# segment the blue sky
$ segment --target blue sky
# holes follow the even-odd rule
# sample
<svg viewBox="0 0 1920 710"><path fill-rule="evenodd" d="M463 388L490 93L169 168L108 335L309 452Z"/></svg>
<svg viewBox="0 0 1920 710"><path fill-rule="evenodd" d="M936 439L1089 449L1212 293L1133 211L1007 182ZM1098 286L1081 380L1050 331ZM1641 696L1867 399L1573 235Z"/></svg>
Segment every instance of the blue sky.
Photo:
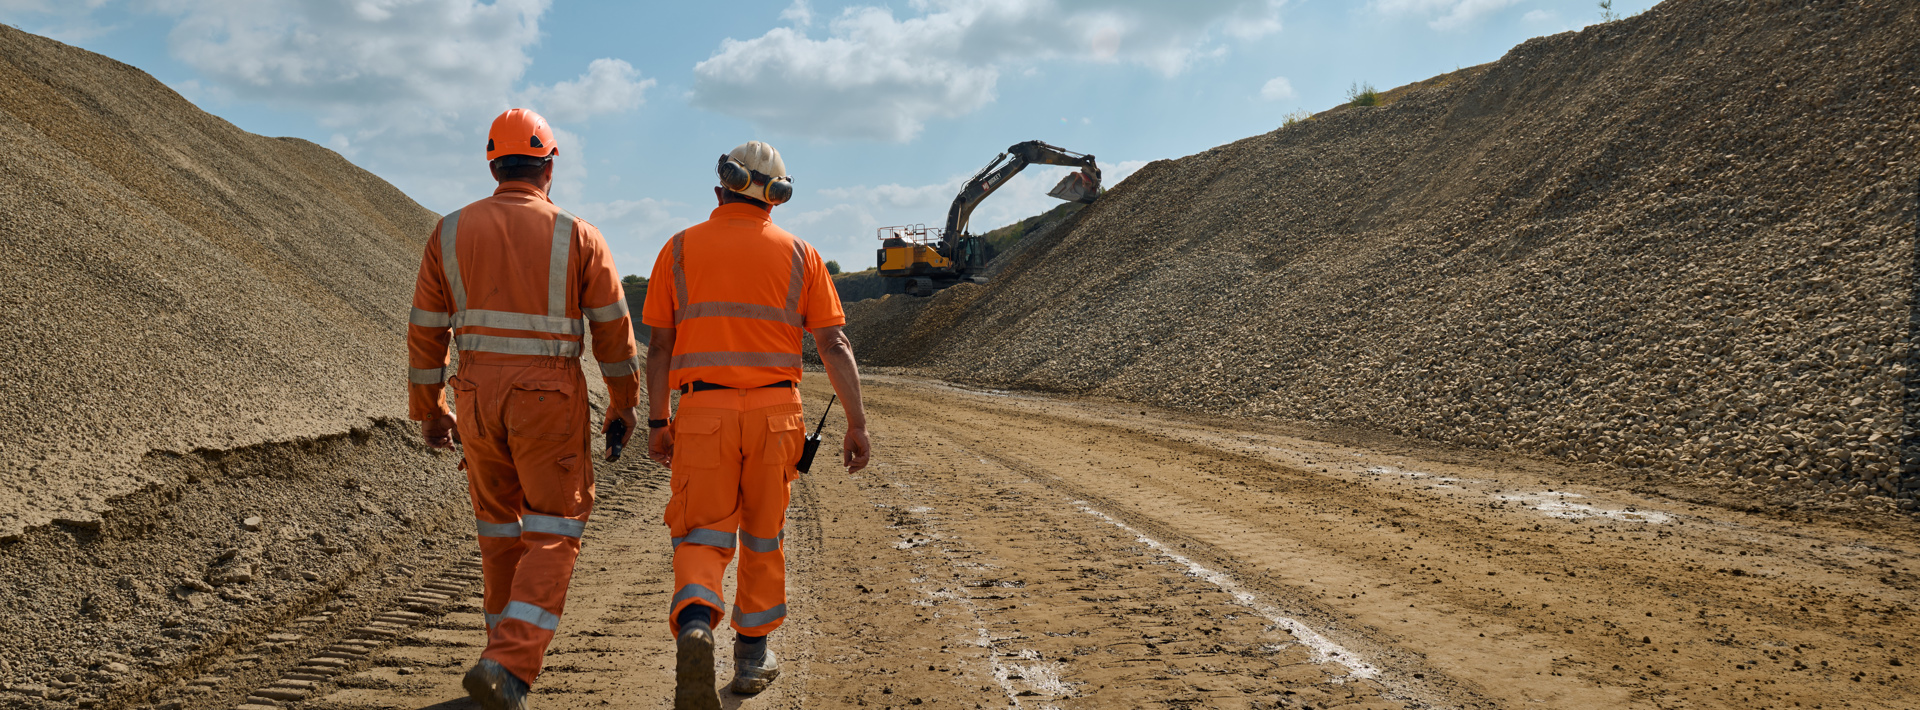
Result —
<svg viewBox="0 0 1920 710"><path fill-rule="evenodd" d="M646 274L666 237L710 212L715 157L747 139L766 140L780 149L795 179L796 195L774 218L852 271L872 265L876 227L907 223L939 224L961 182L1010 144L1034 138L1097 156L1111 185L1150 160L1179 157L1276 128L1287 113L1335 106L1355 81L1385 89L1498 58L1526 38L1578 29L1601 18L1593 0L987 0L651 2L412 0L0 0L0 21L104 54L147 71L203 108L257 134L301 137L333 148L442 213L490 193L483 152L487 123L508 106L526 106L544 113L562 133L557 202L602 228L624 273ZM1043 194L1066 168L1034 167L985 202L972 220L976 233L1057 205ZM1652 0L1616 0L1614 10L1627 16L1651 7Z"/></svg>

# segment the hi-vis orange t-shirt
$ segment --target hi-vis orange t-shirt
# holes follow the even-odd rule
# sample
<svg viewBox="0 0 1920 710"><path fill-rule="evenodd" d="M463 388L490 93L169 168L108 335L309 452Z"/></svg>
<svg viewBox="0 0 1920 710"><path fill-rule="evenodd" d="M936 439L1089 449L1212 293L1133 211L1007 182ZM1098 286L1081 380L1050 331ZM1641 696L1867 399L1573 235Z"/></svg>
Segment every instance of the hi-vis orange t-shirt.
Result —
<svg viewBox="0 0 1920 710"><path fill-rule="evenodd" d="M751 388L800 379L802 330L844 325L845 318L834 286L821 258L812 246L773 224L768 210L733 202L714 209L709 220L675 235L660 252L650 278L641 320L651 327L676 329L669 384L676 389L695 381L736 388Z"/></svg>

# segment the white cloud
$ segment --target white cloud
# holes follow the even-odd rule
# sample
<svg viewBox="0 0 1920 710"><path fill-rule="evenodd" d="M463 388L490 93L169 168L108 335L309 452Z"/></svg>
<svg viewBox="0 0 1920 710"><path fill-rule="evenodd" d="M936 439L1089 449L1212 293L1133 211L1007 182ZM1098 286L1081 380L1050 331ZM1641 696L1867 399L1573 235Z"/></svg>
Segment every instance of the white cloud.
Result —
<svg viewBox="0 0 1920 710"><path fill-rule="evenodd" d="M1294 98L1298 95L1287 77L1275 77L1264 84L1260 92L1262 98L1271 101L1285 100Z"/></svg>
<svg viewBox="0 0 1920 710"><path fill-rule="evenodd" d="M626 113L643 105L645 91L658 83L653 79L640 79L640 74L627 61L603 57L591 62L587 72L575 80L556 83L550 87L533 87L521 93L521 103L530 106L554 123L582 121L597 115Z"/></svg>
<svg viewBox="0 0 1920 710"><path fill-rule="evenodd" d="M1195 62L1222 55L1226 49L1213 41L1215 31L1240 40L1254 39L1280 31L1279 10L1285 0L1198 0L1173 4L1155 0L1018 2L1011 0L916 0L910 5L922 14L900 19L889 9L872 6L849 7L831 21L826 37L817 39L794 27L779 27L751 40L725 39L714 55L695 66L694 104L792 134L858 138L902 142L917 136L928 120L966 115L993 101L1001 71L1025 71L1040 61L1065 60L1139 65L1171 78Z"/></svg>
<svg viewBox="0 0 1920 710"><path fill-rule="evenodd" d="M1523 16L1523 20L1529 22L1538 23L1547 22L1554 18L1554 14L1548 11L1536 9L1527 13Z"/></svg>
<svg viewBox="0 0 1920 710"><path fill-rule="evenodd" d="M812 25L813 14L808 0L795 0L792 4L781 13L780 17L798 26L804 27Z"/></svg>
<svg viewBox="0 0 1920 710"><path fill-rule="evenodd" d="M1520 2L1522 0L1373 0L1370 6L1374 11L1391 16L1417 18L1433 18L1427 23L1432 29L1444 31L1457 29L1473 23L1482 17Z"/></svg>

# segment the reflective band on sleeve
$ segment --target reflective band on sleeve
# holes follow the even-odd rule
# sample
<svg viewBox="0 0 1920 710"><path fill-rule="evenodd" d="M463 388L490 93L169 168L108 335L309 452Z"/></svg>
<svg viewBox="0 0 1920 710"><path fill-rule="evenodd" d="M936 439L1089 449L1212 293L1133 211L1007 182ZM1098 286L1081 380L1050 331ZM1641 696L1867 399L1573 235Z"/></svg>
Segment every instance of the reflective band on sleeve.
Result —
<svg viewBox="0 0 1920 710"><path fill-rule="evenodd" d="M788 614L784 603L761 612L743 613L736 604L734 610L734 624L740 627L752 628L771 623L784 618Z"/></svg>
<svg viewBox="0 0 1920 710"><path fill-rule="evenodd" d="M724 608L724 603L718 593L699 584L690 583L678 590L672 599L671 606L677 608L684 601L695 599L709 602L716 608Z"/></svg>
<svg viewBox="0 0 1920 710"><path fill-rule="evenodd" d="M732 352L705 352L703 353L688 353L674 356L670 362L670 369L678 370L683 368L728 366L745 367L790 367L797 368L802 366L802 359L800 353Z"/></svg>
<svg viewBox="0 0 1920 710"><path fill-rule="evenodd" d="M479 536L503 538L516 538L521 535L522 527L519 522L507 523L494 523L476 520L476 526Z"/></svg>
<svg viewBox="0 0 1920 710"><path fill-rule="evenodd" d="M640 364L637 356L627 360L615 363L601 363L600 367L603 377L607 378L622 377L632 375L639 371Z"/></svg>
<svg viewBox="0 0 1920 710"><path fill-rule="evenodd" d="M521 524L525 532L536 533L546 533L575 538L580 538L584 531L585 521L542 515L524 515Z"/></svg>
<svg viewBox="0 0 1920 710"><path fill-rule="evenodd" d="M421 369L409 368L409 380L410 384L427 385L435 385L443 383L445 368Z"/></svg>
<svg viewBox="0 0 1920 710"><path fill-rule="evenodd" d="M801 327L804 319L798 314L791 311L757 304L726 302L703 302L689 305L675 313L676 323L688 319L707 317L726 317L756 319L779 322L796 327Z"/></svg>
<svg viewBox="0 0 1920 710"><path fill-rule="evenodd" d="M755 536L742 530L740 534L741 544L750 551L761 553L769 553L779 551L781 543L784 537L784 529L776 537L764 538Z"/></svg>
<svg viewBox="0 0 1920 710"><path fill-rule="evenodd" d="M673 271L677 305L677 311L687 309L689 301L689 295L687 291L684 261L684 241L685 231L674 234L671 240L671 244L673 256Z"/></svg>
<svg viewBox="0 0 1920 710"><path fill-rule="evenodd" d="M502 615L503 619L514 619L526 622L544 630L551 631L556 630L559 623L560 617L532 604L519 601L510 601Z"/></svg>
<svg viewBox="0 0 1920 710"><path fill-rule="evenodd" d="M735 547L736 542L735 533L708 529L698 528L691 530L686 537L673 538L673 543L676 547L683 543L690 543L730 549Z"/></svg>
<svg viewBox="0 0 1920 710"><path fill-rule="evenodd" d="M575 221L575 217L564 210L560 210L555 221L549 267L548 316L554 318L564 318L571 299L567 299L568 266Z"/></svg>
<svg viewBox="0 0 1920 710"><path fill-rule="evenodd" d="M469 326L531 331L567 335L584 335L585 327L580 320L539 315L487 310L469 310L454 314L452 323L456 328Z"/></svg>
<svg viewBox="0 0 1920 710"><path fill-rule="evenodd" d="M504 614L490 613L485 613L485 622L488 628L490 629L498 625L504 616Z"/></svg>
<svg viewBox="0 0 1920 710"><path fill-rule="evenodd" d="M502 354L556 357L578 357L581 351L581 344L576 341L508 337L473 334L460 334L455 337L456 344L462 351L489 352ZM797 362L799 356L793 356Z"/></svg>
<svg viewBox="0 0 1920 710"><path fill-rule="evenodd" d="M599 323L611 322L623 317L629 316L629 308L624 298L610 305L596 308L583 308L583 313L588 320Z"/></svg>
<svg viewBox="0 0 1920 710"><path fill-rule="evenodd" d="M427 328L448 328L451 324L451 315L446 313L427 311L417 308L413 308L410 313L409 324Z"/></svg>
<svg viewBox="0 0 1920 710"><path fill-rule="evenodd" d="M451 293L455 311L463 311L466 307L466 294L460 271L457 253L457 227L460 211L457 210L443 217L440 230L440 237L443 265Z"/></svg>
<svg viewBox="0 0 1920 710"><path fill-rule="evenodd" d="M798 313L804 274L805 262L805 255L803 244L798 238L794 238L792 246L793 251L790 278L787 295L786 311L790 313Z"/></svg>

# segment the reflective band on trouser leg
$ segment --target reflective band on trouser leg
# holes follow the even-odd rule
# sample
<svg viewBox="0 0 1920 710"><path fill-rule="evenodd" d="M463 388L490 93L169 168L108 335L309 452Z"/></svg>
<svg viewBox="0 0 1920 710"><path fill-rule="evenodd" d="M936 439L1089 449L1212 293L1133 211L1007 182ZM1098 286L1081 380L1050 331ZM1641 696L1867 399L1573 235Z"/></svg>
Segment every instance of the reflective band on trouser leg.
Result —
<svg viewBox="0 0 1920 710"><path fill-rule="evenodd" d="M784 619L787 614L786 606L784 603L764 611L748 613L744 612L736 605L734 609L734 626L741 628L750 628L762 626Z"/></svg>
<svg viewBox="0 0 1920 710"><path fill-rule="evenodd" d="M410 324L427 328L439 328L443 329L451 326L452 322L451 314L439 312L426 311L418 308L413 308L410 313L409 322Z"/></svg>
<svg viewBox="0 0 1920 710"><path fill-rule="evenodd" d="M697 602L704 602L713 610L711 623L717 627L725 608L722 598L716 591L704 585L696 583L688 583L677 590L671 601L668 613L669 623L675 635L679 633L678 621L681 610Z"/></svg>
<svg viewBox="0 0 1920 710"><path fill-rule="evenodd" d="M457 210L443 217L440 232L440 242L443 265L456 313L466 309L466 293L460 270L457 249L458 218L461 211Z"/></svg>
<svg viewBox="0 0 1920 710"><path fill-rule="evenodd" d="M504 613L485 613L485 622L488 629L494 628L504 617Z"/></svg>
<svg viewBox="0 0 1920 710"><path fill-rule="evenodd" d="M410 384L429 385L442 384L444 380L445 368L422 369L414 368L409 368L409 380Z"/></svg>
<svg viewBox="0 0 1920 710"><path fill-rule="evenodd" d="M519 601L510 601L502 615L503 620L517 620L522 621L549 632L556 630L560 620L559 616L530 603Z"/></svg>
<svg viewBox="0 0 1920 710"><path fill-rule="evenodd" d="M697 367L733 366L740 367L787 367L798 368L802 366L802 356L797 353L748 352L702 352L677 355L670 360L670 370Z"/></svg>
<svg viewBox="0 0 1920 710"><path fill-rule="evenodd" d="M575 217L564 210L560 210L556 217L550 256L549 275L548 316L554 318L565 318L569 301L567 297L568 267Z"/></svg>
<svg viewBox="0 0 1920 710"><path fill-rule="evenodd" d="M510 337L474 334L455 335L455 344L463 351L489 352L502 354L573 358L578 357L581 351L581 343L576 341Z"/></svg>
<svg viewBox="0 0 1920 710"><path fill-rule="evenodd" d="M545 533L559 535L574 538L580 538L584 531L585 521L543 515L532 514L523 516L521 525L527 533Z"/></svg>
<svg viewBox="0 0 1920 710"><path fill-rule="evenodd" d="M520 522L508 523L494 523L476 520L477 535L485 537L510 538L518 538L522 532L522 526Z"/></svg>
<svg viewBox="0 0 1920 710"><path fill-rule="evenodd" d="M784 529L776 537L768 538L762 538L747 533L743 530L740 534L741 545L751 551L762 553L778 552L784 537Z"/></svg>
<svg viewBox="0 0 1920 710"><path fill-rule="evenodd" d="M637 356L627 360L614 363L600 363L600 367L603 377L608 378L620 377L632 375L639 371L640 364Z"/></svg>
<svg viewBox="0 0 1920 710"><path fill-rule="evenodd" d="M736 538L734 533L708 529L697 529L690 530L687 536L674 538L671 539L673 547L677 548L684 543L700 544L718 548L733 549L736 545Z"/></svg>

